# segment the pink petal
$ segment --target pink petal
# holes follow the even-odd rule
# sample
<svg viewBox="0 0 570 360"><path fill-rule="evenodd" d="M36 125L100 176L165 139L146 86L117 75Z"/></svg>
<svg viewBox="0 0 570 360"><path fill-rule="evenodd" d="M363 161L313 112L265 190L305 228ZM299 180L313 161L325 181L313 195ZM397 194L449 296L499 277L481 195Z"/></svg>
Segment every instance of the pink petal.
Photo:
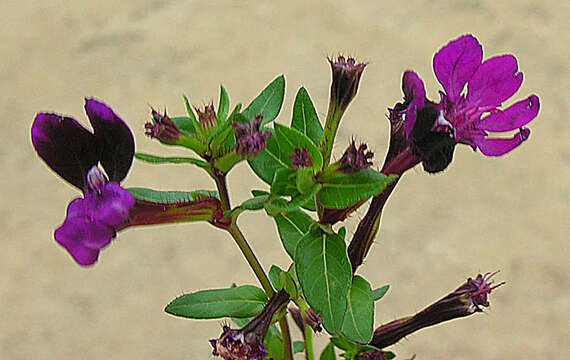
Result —
<svg viewBox="0 0 570 360"><path fill-rule="evenodd" d="M511 55L503 55L486 60L477 70L469 82L468 87L467 102L479 107L494 106L498 106L517 92L521 85L523 80L523 74L519 72L516 58Z"/></svg>
<svg viewBox="0 0 570 360"><path fill-rule="evenodd" d="M484 138L484 137L475 139L474 142L484 155L491 156L500 156L505 154L509 152L520 145L528 138L530 134L530 130L527 128L522 128L513 138L507 139L494 139Z"/></svg>
<svg viewBox="0 0 570 360"><path fill-rule="evenodd" d="M533 95L528 98L512 105L503 111L499 110L484 118L477 124L477 128L484 130L498 132L515 130L522 127L527 124L535 118L539 111L540 105L539 98L535 95Z"/></svg>
<svg viewBox="0 0 570 360"><path fill-rule="evenodd" d="M434 57L433 65L436 76L444 88L451 102L455 103L457 99L460 95L465 85L471 78L481 64L483 55L482 48L477 39L471 35L465 35L449 43L438 51Z"/></svg>

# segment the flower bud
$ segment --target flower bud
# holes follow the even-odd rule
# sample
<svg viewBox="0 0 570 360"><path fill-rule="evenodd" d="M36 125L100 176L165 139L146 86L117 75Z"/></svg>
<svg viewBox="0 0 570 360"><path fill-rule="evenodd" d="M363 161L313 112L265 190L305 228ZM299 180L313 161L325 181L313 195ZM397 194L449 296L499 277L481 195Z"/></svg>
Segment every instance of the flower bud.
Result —
<svg viewBox="0 0 570 360"><path fill-rule="evenodd" d="M336 103L343 112L346 109L351 101L356 95L362 73L367 64L368 63L357 63L355 59L351 57L347 59L343 56L339 56L334 60L329 58L329 62L331 66L332 74L331 97L331 103Z"/></svg>
<svg viewBox="0 0 570 360"><path fill-rule="evenodd" d="M223 326L223 332L219 339L213 339L209 341L214 349L212 353L215 356L219 356L227 360L264 360L268 353L264 346L264 341L272 321L274 315L284 306L289 302L289 296L283 289L273 296L263 309L262 312L241 329L232 329L228 326Z"/></svg>
<svg viewBox="0 0 570 360"><path fill-rule="evenodd" d="M217 127L218 121L213 104L204 106L204 110L200 110L197 106L195 109L198 115L199 121L202 127L205 131Z"/></svg>
<svg viewBox="0 0 570 360"><path fill-rule="evenodd" d="M258 115L248 123L241 123L235 122L231 125L233 126L236 138L236 150L237 154L245 158L252 159L260 152L266 148L267 144L266 140L271 137L271 133L269 130L261 131L260 128L263 117L262 115Z"/></svg>
<svg viewBox="0 0 570 360"><path fill-rule="evenodd" d="M380 348L384 348L397 342L404 337L420 329L453 319L470 315L474 313L483 311L481 307L489 307L488 296L492 290L506 283L503 282L493 285L492 277L499 271L492 273L488 273L484 275L479 274L475 279L470 278L453 292L428 307L415 315L400 319L395 320L376 329L370 345Z"/></svg>
<svg viewBox="0 0 570 360"><path fill-rule="evenodd" d="M349 146L345 151L343 155L339 161L339 167L338 171L349 174L354 173L367 168L373 165L371 160L374 155L372 151L367 151L367 145L363 143L359 145L358 150L353 139Z"/></svg>
<svg viewBox="0 0 570 360"><path fill-rule="evenodd" d="M153 123L149 122L145 123L145 134L151 138L155 138L164 143L172 145L178 143L179 140L182 134L180 130L167 114L165 109L164 115L159 114L155 109L151 110L153 121Z"/></svg>
<svg viewBox="0 0 570 360"><path fill-rule="evenodd" d="M311 167L313 164L313 160L309 154L307 148L295 148L293 153L290 157L292 161L292 168L297 169L301 167Z"/></svg>

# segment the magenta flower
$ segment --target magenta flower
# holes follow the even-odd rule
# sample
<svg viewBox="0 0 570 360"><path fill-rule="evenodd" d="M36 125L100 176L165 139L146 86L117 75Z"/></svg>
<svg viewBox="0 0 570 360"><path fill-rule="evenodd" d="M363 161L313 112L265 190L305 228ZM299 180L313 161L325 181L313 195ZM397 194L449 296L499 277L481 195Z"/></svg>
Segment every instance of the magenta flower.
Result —
<svg viewBox="0 0 570 360"><path fill-rule="evenodd" d="M85 266L94 264L97 260L101 249L108 245L115 236L119 225L127 221L130 211L135 204L135 199L128 191L122 188L119 184L126 176L131 166L134 154L134 138L128 126L105 104L93 99L86 99L85 109L94 131L93 133L81 126L75 119L51 113L38 113L33 123L31 133L34 148L47 165L65 180L82 191L84 196L73 200L68 207L66 220L55 232L55 240L68 251L78 264ZM97 166L99 162L108 176Z"/></svg>
<svg viewBox="0 0 570 360"><path fill-rule="evenodd" d="M525 126L537 116L540 106L538 97L533 95L512 105L504 110L499 109L503 103L514 95L522 85L523 75L518 70L517 59L512 55L501 55L482 61L483 56L482 47L473 35L465 35L449 43L435 54L433 62L434 71L445 92L440 92L441 100L438 105L426 99L423 81L413 72L409 71L404 74L403 89L405 96L404 106L391 110L400 112L406 123L406 134L416 147L416 151L421 156L426 166L426 158L442 152L450 162L455 142L466 144L488 156L500 156L509 152L518 146L529 137L530 131ZM489 138L489 133L514 131L519 130L510 138ZM425 154L430 151L436 154Z"/></svg>

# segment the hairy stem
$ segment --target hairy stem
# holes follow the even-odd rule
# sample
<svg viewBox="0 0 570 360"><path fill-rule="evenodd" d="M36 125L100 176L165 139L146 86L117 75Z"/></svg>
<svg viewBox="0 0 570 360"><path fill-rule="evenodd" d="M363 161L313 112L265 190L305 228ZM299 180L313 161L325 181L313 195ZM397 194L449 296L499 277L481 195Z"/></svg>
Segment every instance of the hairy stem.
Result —
<svg viewBox="0 0 570 360"><path fill-rule="evenodd" d="M214 178L218 191L222 205L223 211L231 210L229 195L227 188L226 179L226 174L219 172L214 169L212 176Z"/></svg>

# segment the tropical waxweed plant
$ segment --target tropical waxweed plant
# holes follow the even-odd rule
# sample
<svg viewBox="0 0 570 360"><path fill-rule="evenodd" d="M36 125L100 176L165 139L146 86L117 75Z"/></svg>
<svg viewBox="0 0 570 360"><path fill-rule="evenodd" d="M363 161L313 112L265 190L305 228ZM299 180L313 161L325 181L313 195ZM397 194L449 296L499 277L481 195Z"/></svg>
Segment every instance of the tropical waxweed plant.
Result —
<svg viewBox="0 0 570 360"><path fill-rule="evenodd" d="M488 156L502 156L529 139L530 130L524 127L538 115L539 99L535 94L502 110L503 103L517 92L523 81L515 57L509 54L483 60L482 46L474 36L464 35L446 45L435 54L433 64L435 75L443 87L438 102L428 99L423 81L414 71L405 71L402 80L403 101L388 109L390 144L383 164L377 172L367 144L350 141L338 160L331 161L336 135L341 121L357 92L366 64L341 56L331 60L332 82L328 111L323 127L307 90L302 88L297 92L289 125L274 122L281 110L285 89L284 76L276 77L244 110L239 103L230 111L229 95L222 85L217 108L211 103L201 108L194 108L185 96L187 115L175 116L152 109L144 133L164 145L183 147L191 153L185 157L166 157L135 152L133 135L124 121L108 105L88 98L84 108L94 131L84 128L73 118L51 113L38 113L32 126L32 142L38 154L52 170L84 194L69 204L65 221L55 232L55 240L64 247L78 264L89 267L97 262L101 250L110 244L120 230L133 226L183 222L204 221L227 232L234 240L261 285L232 285L226 288L202 290L179 296L166 306L166 313L190 319L227 319L218 338L210 340L212 355L226 359L251 360L291 360L295 353L303 353L307 359L315 359L312 339L315 333L327 332L331 341L319 356L321 360L335 360L338 352L346 359L365 360L393 359L395 354L385 349L415 331L453 319L473 315L489 305L488 295L504 282L493 285L494 272L469 278L453 292L416 314L374 327L374 304L386 294L389 285L375 288L357 271L368 253L377 234L384 206L404 172L421 163L427 173L441 173L452 161L456 144L466 144ZM214 189L172 191L122 187L120 183L128 174L134 158L152 164L172 163L193 165L206 172L213 180ZM274 219L280 241L292 263L284 270L273 264L266 272L237 222L243 213L261 210ZM269 186L265 189L251 189L252 197L237 205L231 203L227 178L234 165L246 161L255 174ZM351 238L347 239L345 227L336 225L371 199L368 210ZM288 318L292 318L304 341L292 341ZM492 137L497 132L514 132L510 137Z"/></svg>

